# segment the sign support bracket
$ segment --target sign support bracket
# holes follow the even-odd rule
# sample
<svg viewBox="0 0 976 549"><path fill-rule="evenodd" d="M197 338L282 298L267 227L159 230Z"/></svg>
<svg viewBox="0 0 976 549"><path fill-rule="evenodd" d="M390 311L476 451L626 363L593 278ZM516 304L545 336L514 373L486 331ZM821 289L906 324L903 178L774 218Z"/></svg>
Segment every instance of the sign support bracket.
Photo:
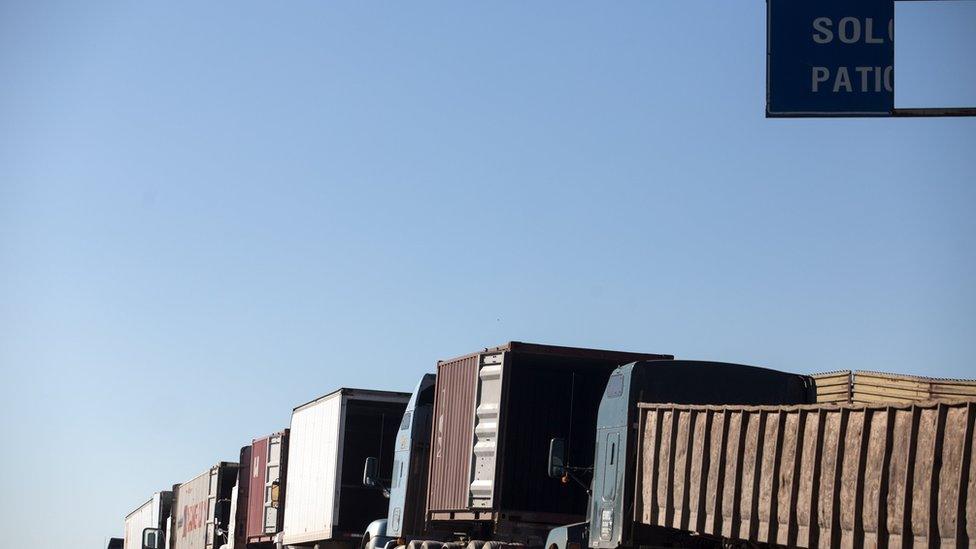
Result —
<svg viewBox="0 0 976 549"><path fill-rule="evenodd" d="M910 117L914 118L921 117L957 117L976 116L976 107L954 107L950 108L896 108L892 110L892 117Z"/></svg>

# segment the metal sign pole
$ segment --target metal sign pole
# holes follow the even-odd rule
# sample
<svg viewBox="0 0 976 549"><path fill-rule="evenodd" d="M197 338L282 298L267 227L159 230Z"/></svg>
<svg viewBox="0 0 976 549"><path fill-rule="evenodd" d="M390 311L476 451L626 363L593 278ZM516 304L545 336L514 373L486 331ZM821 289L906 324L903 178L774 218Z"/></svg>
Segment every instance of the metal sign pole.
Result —
<svg viewBox="0 0 976 549"><path fill-rule="evenodd" d="M958 108L895 108L892 112L892 117L957 117L976 116L976 107L960 107Z"/></svg>

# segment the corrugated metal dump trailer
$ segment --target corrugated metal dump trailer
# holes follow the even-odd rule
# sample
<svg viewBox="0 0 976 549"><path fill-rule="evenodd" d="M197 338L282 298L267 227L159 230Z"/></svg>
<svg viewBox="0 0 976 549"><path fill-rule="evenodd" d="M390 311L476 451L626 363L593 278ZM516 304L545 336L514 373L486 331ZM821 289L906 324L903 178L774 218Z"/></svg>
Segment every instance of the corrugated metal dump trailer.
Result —
<svg viewBox="0 0 976 549"><path fill-rule="evenodd" d="M363 465L367 457L376 456L379 460L379 477L388 479L391 475L395 439L410 393L350 389L341 389L294 409L290 429L283 534L283 543L290 545L324 542L349 544L358 543L371 519L386 514L388 503L380 491L362 485Z"/></svg>
<svg viewBox="0 0 976 549"><path fill-rule="evenodd" d="M127 549L141 549L143 531L148 528L157 529L164 529L166 521L170 513L173 495L171 491L155 492L150 499L128 514L124 520L123 546Z"/></svg>
<svg viewBox="0 0 976 549"><path fill-rule="evenodd" d="M239 464L230 462L220 462L193 479L174 487L173 520L169 542L170 549L211 549L219 547L227 541L220 533L229 527L231 510L232 494L237 480Z"/></svg>
<svg viewBox="0 0 976 549"><path fill-rule="evenodd" d="M545 458L550 438L561 437L571 441L569 461L582 464L592 460L597 411L609 374L619 365L638 360L668 360L672 356L562 347L514 342L438 363L427 503L428 519L447 531L465 531L474 536L486 536L517 530L531 534L532 524L544 527L580 520L585 514L588 499L582 490L567 494L558 480L547 478Z"/></svg>
<svg viewBox="0 0 976 549"><path fill-rule="evenodd" d="M829 404L784 407L639 405L640 451L634 521L646 525L694 531L711 536L798 547L936 547L976 546L976 464L973 460L976 402L951 402L879 405Z"/></svg>

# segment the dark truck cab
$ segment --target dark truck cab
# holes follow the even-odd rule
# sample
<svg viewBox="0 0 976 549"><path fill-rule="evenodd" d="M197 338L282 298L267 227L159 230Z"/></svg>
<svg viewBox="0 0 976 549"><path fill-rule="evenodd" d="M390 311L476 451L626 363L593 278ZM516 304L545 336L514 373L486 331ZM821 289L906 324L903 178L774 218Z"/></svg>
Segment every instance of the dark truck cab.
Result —
<svg viewBox="0 0 976 549"><path fill-rule="evenodd" d="M636 425L637 403L644 402L687 404L743 404L758 405L803 404L815 402L815 389L811 378L758 367L724 363L680 360L634 362L617 368L609 378L598 411L595 452L593 463L587 521L551 529L545 549L610 549L655 544L661 532L636 531L633 520L634 472L637 462ZM564 478L568 489L580 489L567 481L582 469L565 462L565 442L555 438L550 445L549 476Z"/></svg>
<svg viewBox="0 0 976 549"><path fill-rule="evenodd" d="M434 398L435 374L425 374L417 386L408 403L401 422L393 451L394 460L392 474L388 487L383 485L385 480L376 478L376 457L367 458L364 474L364 485L382 489L389 497L388 517L374 520L367 528L360 547L364 549L375 549L402 544L397 540L424 534L424 507L429 459L431 426Z"/></svg>

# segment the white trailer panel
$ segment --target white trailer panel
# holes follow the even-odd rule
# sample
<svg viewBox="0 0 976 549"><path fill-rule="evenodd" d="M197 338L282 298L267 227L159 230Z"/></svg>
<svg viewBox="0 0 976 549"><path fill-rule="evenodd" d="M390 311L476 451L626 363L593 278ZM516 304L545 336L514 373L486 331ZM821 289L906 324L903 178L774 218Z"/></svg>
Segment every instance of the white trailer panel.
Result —
<svg viewBox="0 0 976 549"><path fill-rule="evenodd" d="M292 544L331 538L334 514L339 494L339 487L336 481L342 442L340 437L343 405L342 393L334 393L319 400L294 410L291 422L291 441L289 450L288 479L286 494L283 543Z"/></svg>
<svg viewBox="0 0 976 549"><path fill-rule="evenodd" d="M357 498L356 505L373 505L376 498L383 506L385 501L377 491L364 488L348 479L343 487L343 455L357 461L363 451L371 452L393 447L396 431L410 395L405 393L351 389L341 389L294 409L290 428L282 542L289 545L360 536L373 515L353 518L365 522L361 525L351 523L349 517L340 522L340 495ZM359 442L346 448L347 422L361 422L356 434ZM365 413L371 419L365 432L361 424ZM354 466L361 472L362 463L358 462ZM391 467L392 459L385 467Z"/></svg>
<svg viewBox="0 0 976 549"><path fill-rule="evenodd" d="M166 518L163 514L169 510L163 507L168 507L172 496L172 492L155 492L151 499L140 506L125 517L123 544L124 549L141 549L143 531L147 528L160 528L162 520Z"/></svg>
<svg viewBox="0 0 976 549"><path fill-rule="evenodd" d="M152 527L154 512L153 500L149 500L131 513L125 519L123 545L124 549L139 549L141 546L141 536L144 529Z"/></svg>

